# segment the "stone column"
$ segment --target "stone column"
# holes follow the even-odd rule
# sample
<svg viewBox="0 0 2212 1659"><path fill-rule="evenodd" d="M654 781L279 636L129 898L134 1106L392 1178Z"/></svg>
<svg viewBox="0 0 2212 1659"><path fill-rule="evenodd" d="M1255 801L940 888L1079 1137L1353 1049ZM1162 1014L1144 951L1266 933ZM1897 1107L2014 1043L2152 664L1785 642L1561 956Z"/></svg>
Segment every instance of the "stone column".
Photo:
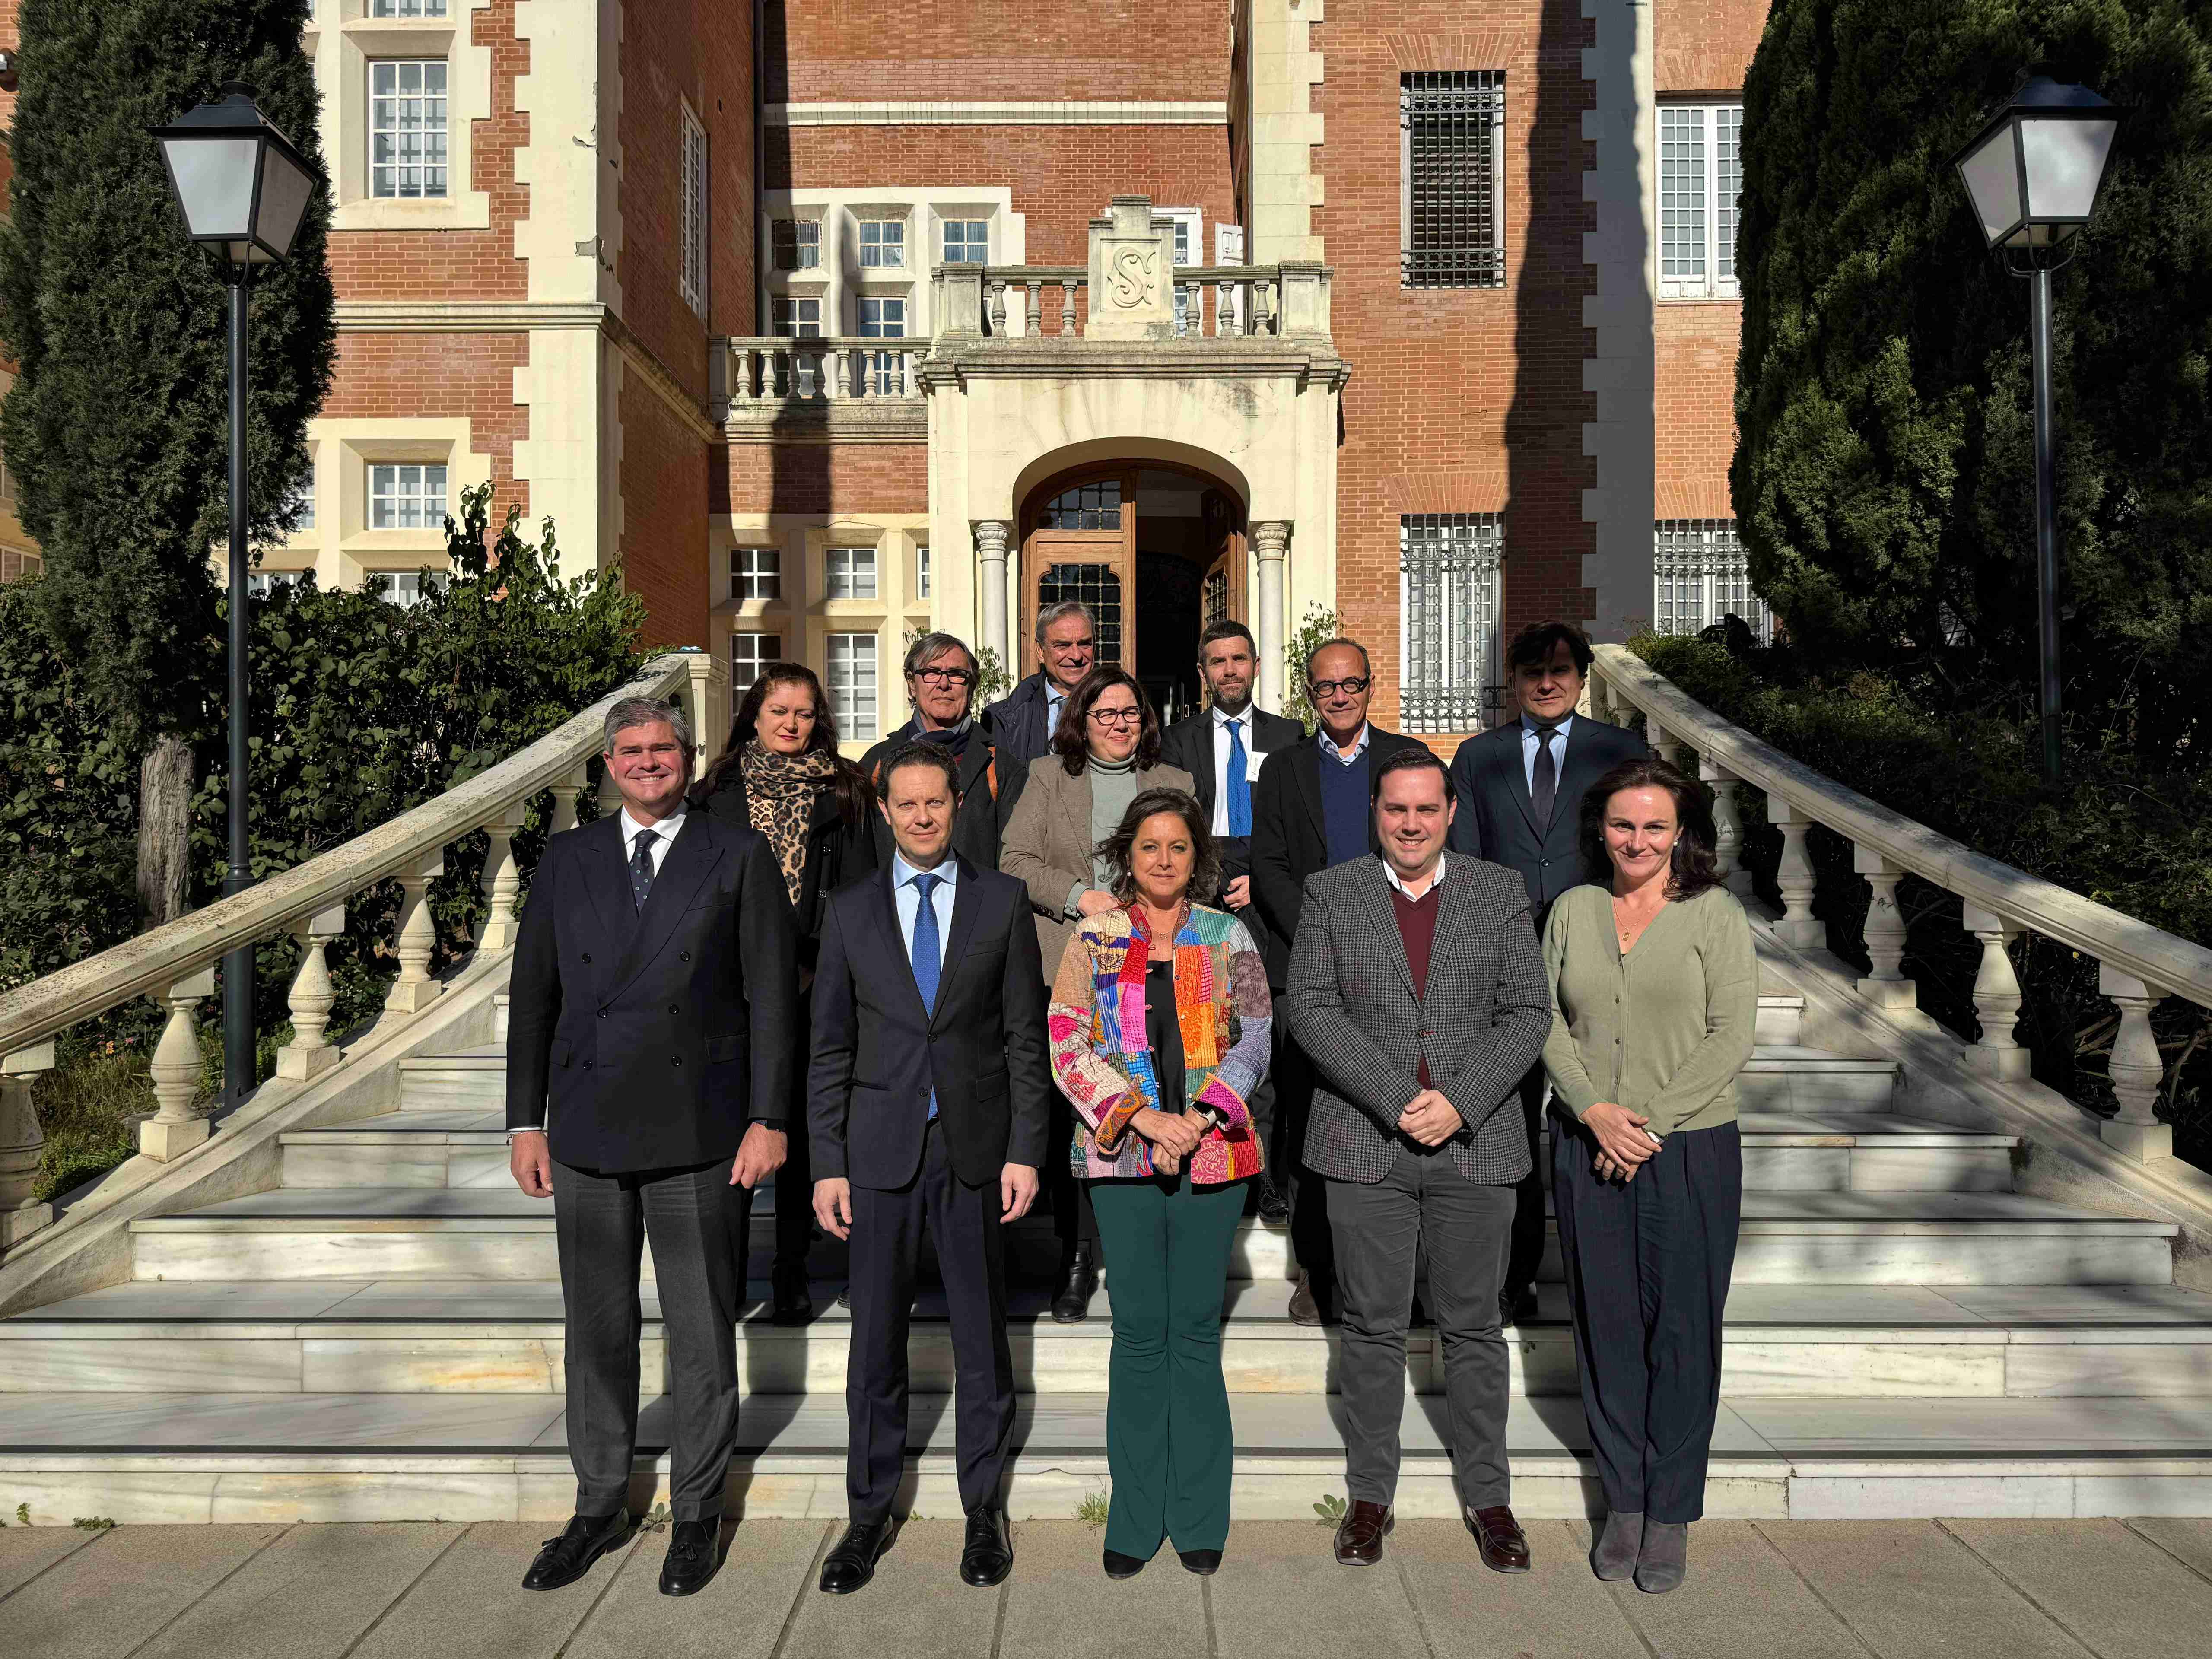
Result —
<svg viewBox="0 0 2212 1659"><path fill-rule="evenodd" d="M1255 631L1258 654L1257 701L1264 709L1279 714L1284 704L1286 676L1285 653L1287 644L1285 617L1287 544L1291 527L1286 521L1269 520L1253 524L1250 531L1258 565L1257 596Z"/></svg>
<svg viewBox="0 0 2212 1659"><path fill-rule="evenodd" d="M1774 924L1774 935L1796 948L1807 948L1825 943L1826 926L1813 913L1812 904L1816 889L1816 876L1806 844L1812 820L1781 796L1770 793L1766 801L1769 822L1782 831L1783 843L1777 879L1785 913Z"/></svg>
<svg viewBox="0 0 2212 1659"><path fill-rule="evenodd" d="M32 1079L35 1074L54 1067L54 1043L49 1041L0 1057L0 1252L52 1224L52 1205L34 1200L33 1194L43 1152L44 1137L32 1103Z"/></svg>
<svg viewBox="0 0 2212 1659"><path fill-rule="evenodd" d="M210 964L149 996L167 1011L164 1028L149 1062L151 1086L158 1107L153 1118L138 1123L141 1155L165 1163L207 1139L211 1130L208 1118L194 1114L191 1103L203 1069L197 1035L197 1006L215 993L215 973Z"/></svg>
<svg viewBox="0 0 2212 1659"><path fill-rule="evenodd" d="M2014 1030L2024 997L2006 946L2018 930L2002 917L1969 902L1962 901L1962 927L1980 942L1982 955L1973 989L1974 1009L1983 1031L1978 1042L1966 1049L1963 1058L1970 1066L2002 1079L2027 1079L2032 1074L2032 1054L2016 1041Z"/></svg>
<svg viewBox="0 0 2212 1659"><path fill-rule="evenodd" d="M974 527L978 562L979 601L979 651L986 647L998 653L1010 675L1019 678L1019 653L1012 647L1008 634L1006 607L1006 566L1012 526L1005 520L977 520Z"/></svg>
<svg viewBox="0 0 2212 1659"><path fill-rule="evenodd" d="M293 1042L276 1051L276 1076L305 1082L336 1066L343 1052L328 1041L327 1032L330 1013L336 1003L335 988L327 969L326 946L344 933L346 910L342 902L298 923L295 930L301 947L301 963L289 994L289 1009L295 1032Z"/></svg>

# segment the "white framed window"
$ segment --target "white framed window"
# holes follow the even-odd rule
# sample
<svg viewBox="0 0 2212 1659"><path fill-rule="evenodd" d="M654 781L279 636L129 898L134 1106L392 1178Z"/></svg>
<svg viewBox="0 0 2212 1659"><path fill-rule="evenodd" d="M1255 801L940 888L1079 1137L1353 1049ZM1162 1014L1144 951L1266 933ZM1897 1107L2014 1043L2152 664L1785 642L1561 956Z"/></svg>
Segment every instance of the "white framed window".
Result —
<svg viewBox="0 0 2212 1659"><path fill-rule="evenodd" d="M373 0L368 15L374 19L393 19L408 20L446 18L448 15L448 0Z"/></svg>
<svg viewBox="0 0 2212 1659"><path fill-rule="evenodd" d="M404 199L446 198L448 194L447 63L439 60L377 60L370 63L369 173L371 197Z"/></svg>
<svg viewBox="0 0 2212 1659"><path fill-rule="evenodd" d="M988 264L988 223L987 220L948 220L943 222L942 262L947 264Z"/></svg>
<svg viewBox="0 0 2212 1659"><path fill-rule="evenodd" d="M1502 520L1498 514L1411 514L1401 517L1401 725L1410 732L1469 732L1482 727L1486 713L1499 708L1502 696L1499 628Z"/></svg>
<svg viewBox="0 0 2212 1659"><path fill-rule="evenodd" d="M1406 71L1401 77L1401 286L1411 289L1503 287L1504 280L1504 208L1505 73L1501 70Z"/></svg>
<svg viewBox="0 0 2212 1659"><path fill-rule="evenodd" d="M1172 263L1178 266L1203 263L1202 210L1188 208L1160 208L1154 210L1155 219L1169 219L1173 225ZM1191 296L1179 283L1174 289L1173 298L1177 333L1181 335L1188 332L1188 307Z"/></svg>
<svg viewBox="0 0 2212 1659"><path fill-rule="evenodd" d="M256 571L247 574L247 589L250 595L264 599L272 598L278 586L289 586L295 580L291 573Z"/></svg>
<svg viewBox="0 0 2212 1659"><path fill-rule="evenodd" d="M298 511L295 525L295 532L316 529L317 468L311 463L307 476L293 497L293 502Z"/></svg>
<svg viewBox="0 0 2212 1659"><path fill-rule="evenodd" d="M860 222L860 265L864 269L887 268L895 269L905 266L905 222L902 219L864 220Z"/></svg>
<svg viewBox="0 0 2212 1659"><path fill-rule="evenodd" d="M1762 643L1771 643L1774 618L1765 602L1751 590L1746 552L1736 533L1736 522L1729 520L1677 520L1655 521L1654 579L1654 631L1662 635L1694 635L1733 613L1747 623Z"/></svg>
<svg viewBox="0 0 2212 1659"><path fill-rule="evenodd" d="M777 601L781 599L781 550L771 547L734 548L730 554L730 597L736 600Z"/></svg>
<svg viewBox="0 0 2212 1659"><path fill-rule="evenodd" d="M364 587L398 609L410 609L422 603L428 589L443 591L449 586L450 575L443 572L417 570L404 572L369 573Z"/></svg>
<svg viewBox="0 0 2212 1659"><path fill-rule="evenodd" d="M826 597L830 599L871 600L878 598L878 556L875 547L831 546L826 550Z"/></svg>
<svg viewBox="0 0 2212 1659"><path fill-rule="evenodd" d="M821 301L817 298L777 297L771 301L772 331L778 336L798 338L821 338Z"/></svg>
<svg viewBox="0 0 2212 1659"><path fill-rule="evenodd" d="M376 464L370 465L370 529L441 529L447 513L447 467L441 464Z"/></svg>
<svg viewBox="0 0 2212 1659"><path fill-rule="evenodd" d="M773 269L784 271L818 269L820 262L821 224L813 220L779 220L773 222L771 236Z"/></svg>
<svg viewBox="0 0 2212 1659"><path fill-rule="evenodd" d="M686 104L682 106L683 126L680 293L696 313L703 318L707 309L708 195L708 142L706 131Z"/></svg>
<svg viewBox="0 0 2212 1659"><path fill-rule="evenodd" d="M916 599L927 601L933 598L931 550L929 544L923 542L916 544Z"/></svg>
<svg viewBox="0 0 2212 1659"><path fill-rule="evenodd" d="M865 338L903 338L906 334L907 302L903 297L862 297L859 301L859 335ZM873 393L879 396L899 394L906 391L903 353L878 351L869 354L867 372Z"/></svg>
<svg viewBox="0 0 2212 1659"><path fill-rule="evenodd" d="M782 641L781 634L757 632L733 632L731 641L731 670L732 688L750 688L769 664L783 659Z"/></svg>
<svg viewBox="0 0 2212 1659"><path fill-rule="evenodd" d="M1659 107L1659 290L1661 298L1728 298L1740 295L1735 251L1741 176L1741 104L1665 104Z"/></svg>
<svg viewBox="0 0 2212 1659"><path fill-rule="evenodd" d="M826 690L841 740L873 740L878 735L878 638L874 633L830 633L826 637Z"/></svg>

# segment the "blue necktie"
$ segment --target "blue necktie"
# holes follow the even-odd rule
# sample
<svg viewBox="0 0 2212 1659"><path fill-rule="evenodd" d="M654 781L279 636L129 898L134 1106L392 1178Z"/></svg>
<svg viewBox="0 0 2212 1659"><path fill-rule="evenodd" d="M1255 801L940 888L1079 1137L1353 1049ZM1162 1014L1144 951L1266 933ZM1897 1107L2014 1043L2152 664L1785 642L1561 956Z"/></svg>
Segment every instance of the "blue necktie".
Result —
<svg viewBox="0 0 2212 1659"><path fill-rule="evenodd" d="M919 900L914 928L911 963L915 983L926 1012L933 1013L940 976L939 930L932 895L943 878L933 873L924 872L912 878ZM936 1096L933 1090L928 1104L927 1116L933 1120L937 1115Z"/></svg>
<svg viewBox="0 0 2212 1659"><path fill-rule="evenodd" d="M1251 833L1251 808L1248 758L1242 736L1242 720L1231 720L1227 725L1231 743L1226 765L1226 788L1229 836L1234 837L1249 837Z"/></svg>

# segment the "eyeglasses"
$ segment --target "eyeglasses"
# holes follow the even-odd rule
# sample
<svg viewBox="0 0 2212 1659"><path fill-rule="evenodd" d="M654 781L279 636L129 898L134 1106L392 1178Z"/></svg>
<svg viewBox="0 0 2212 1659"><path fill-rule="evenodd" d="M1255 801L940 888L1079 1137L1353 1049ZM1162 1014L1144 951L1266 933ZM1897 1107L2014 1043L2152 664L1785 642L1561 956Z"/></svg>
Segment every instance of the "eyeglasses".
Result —
<svg viewBox="0 0 2212 1659"><path fill-rule="evenodd" d="M963 687L974 684L976 677L973 672L962 669L928 668L918 671L913 678L930 684L939 686Z"/></svg>
<svg viewBox="0 0 2212 1659"><path fill-rule="evenodd" d="M1356 696L1366 690L1371 684L1371 677L1327 681L1309 682L1309 695L1316 698L1325 698L1341 693Z"/></svg>
<svg viewBox="0 0 2212 1659"><path fill-rule="evenodd" d="M1089 712L1087 719L1102 726L1141 725L1142 710L1136 708L1094 708Z"/></svg>

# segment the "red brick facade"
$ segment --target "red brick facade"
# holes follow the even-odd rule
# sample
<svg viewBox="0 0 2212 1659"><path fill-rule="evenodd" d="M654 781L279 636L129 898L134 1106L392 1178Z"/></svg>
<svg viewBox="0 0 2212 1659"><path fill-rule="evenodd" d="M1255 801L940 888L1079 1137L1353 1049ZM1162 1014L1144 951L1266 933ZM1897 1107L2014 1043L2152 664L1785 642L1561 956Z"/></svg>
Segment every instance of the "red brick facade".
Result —
<svg viewBox="0 0 2212 1659"><path fill-rule="evenodd" d="M842 513L920 514L927 510L927 451L926 443L779 443L738 442L720 450L708 509L713 513L837 514Z"/></svg>
<svg viewBox="0 0 2212 1659"><path fill-rule="evenodd" d="M514 445L527 434L527 411L513 400L514 370L528 361L526 334L375 333L349 331L340 332L332 388L321 412L325 419L374 420L466 418L471 422L472 451L489 456L494 489L491 519L495 526L501 520L510 502L529 510L528 485L514 476Z"/></svg>

